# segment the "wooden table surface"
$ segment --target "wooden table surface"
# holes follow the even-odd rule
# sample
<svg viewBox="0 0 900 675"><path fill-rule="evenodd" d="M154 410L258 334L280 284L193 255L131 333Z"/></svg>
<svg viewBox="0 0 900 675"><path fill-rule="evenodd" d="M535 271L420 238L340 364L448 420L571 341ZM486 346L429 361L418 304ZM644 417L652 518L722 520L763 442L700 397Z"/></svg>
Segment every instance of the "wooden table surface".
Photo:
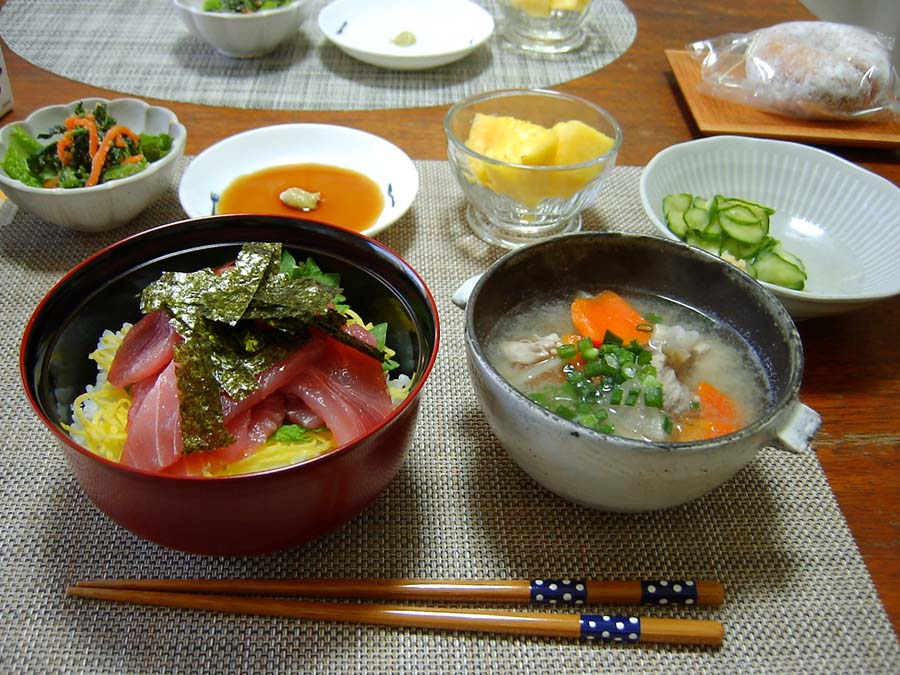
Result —
<svg viewBox="0 0 900 675"><path fill-rule="evenodd" d="M807 361L801 399L822 414L824 422L814 446L897 632L900 625L900 480L900 366L895 345L900 335L900 297L865 310L835 318L806 321L799 325ZM687 42L730 32L744 32L787 20L815 18L796 0L740 0L736 3L710 0L624 0L637 19L638 31L634 44L622 57L603 69L557 88L593 100L608 109L623 126L624 140L618 163L625 165L644 165L664 147L700 136L675 83L663 50L682 48ZM246 129L285 122L324 122L355 127L386 137L416 159L446 159L446 147L441 124L446 107L398 110L319 112L251 111L158 101L151 101L171 108L188 128L187 154L194 155L220 139ZM15 99L15 109L2 120L2 124L22 119L39 107L89 96L115 97L121 94L60 78L26 62L1 42ZM898 153L888 150L828 148L896 183L900 180Z"/></svg>

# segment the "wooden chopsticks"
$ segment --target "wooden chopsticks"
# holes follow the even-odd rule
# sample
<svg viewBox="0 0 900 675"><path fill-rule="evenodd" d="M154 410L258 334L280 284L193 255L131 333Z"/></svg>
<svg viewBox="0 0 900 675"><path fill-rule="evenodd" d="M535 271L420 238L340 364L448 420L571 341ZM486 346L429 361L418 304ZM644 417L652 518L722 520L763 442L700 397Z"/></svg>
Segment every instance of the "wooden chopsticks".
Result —
<svg viewBox="0 0 900 675"><path fill-rule="evenodd" d="M529 602L539 604L601 604L624 605L650 604L721 605L724 601L724 589L720 583L712 581L671 580L617 581L597 581L578 579L490 580L358 579L138 579L134 580L99 579L80 581L75 585L102 588L245 595L274 595L330 598L448 601L457 602Z"/></svg>
<svg viewBox="0 0 900 675"><path fill-rule="evenodd" d="M624 581L544 580L520 581L298 579L144 579L140 580L84 580L67 589L68 595L125 603L200 610L394 626L523 634L541 636L579 638L591 641L721 645L725 627L713 620L537 612L503 611L360 603L312 601L282 598L248 596L269 595L364 599L524 602L553 605L598 603L621 604L720 604L725 596L718 582L666 581Z"/></svg>

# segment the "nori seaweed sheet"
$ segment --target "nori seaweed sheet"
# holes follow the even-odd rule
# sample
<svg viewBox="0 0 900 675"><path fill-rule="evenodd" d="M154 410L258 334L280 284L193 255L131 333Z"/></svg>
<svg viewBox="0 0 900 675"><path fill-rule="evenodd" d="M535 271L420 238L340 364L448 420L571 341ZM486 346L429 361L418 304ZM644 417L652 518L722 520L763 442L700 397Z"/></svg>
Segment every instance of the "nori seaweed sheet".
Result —
<svg viewBox="0 0 900 675"><path fill-rule="evenodd" d="M256 242L244 244L233 265L217 271L205 269L189 273L167 272L143 290L141 308L145 314L161 308L170 315L174 327L183 340L176 348L175 356L184 453L207 451L228 445L233 439L225 427L221 404L221 391L239 401L257 389L260 374L295 351L310 338L311 325L381 360L384 354L343 332L342 327L347 320L333 308L345 299L334 275L323 275L313 261L297 266L291 256L284 272L281 244Z"/></svg>

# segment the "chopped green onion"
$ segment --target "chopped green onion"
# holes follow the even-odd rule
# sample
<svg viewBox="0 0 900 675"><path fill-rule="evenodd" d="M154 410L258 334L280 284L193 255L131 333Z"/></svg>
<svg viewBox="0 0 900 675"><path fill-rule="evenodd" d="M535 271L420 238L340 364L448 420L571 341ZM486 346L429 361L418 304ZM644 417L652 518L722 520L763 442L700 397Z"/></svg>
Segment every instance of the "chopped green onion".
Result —
<svg viewBox="0 0 900 675"><path fill-rule="evenodd" d="M635 388L629 390L625 399L625 406L635 406L640 398L640 390Z"/></svg>
<svg viewBox="0 0 900 675"><path fill-rule="evenodd" d="M659 385L646 386L644 390L644 403L649 407L662 408L663 404L663 398L662 387Z"/></svg>
<svg viewBox="0 0 900 675"><path fill-rule="evenodd" d="M566 360L570 360L574 358L578 354L578 350L574 345L568 344L564 344L557 347L557 356L561 359Z"/></svg>
<svg viewBox="0 0 900 675"><path fill-rule="evenodd" d="M543 393L535 392L528 397L533 401L544 407L548 407L549 400L547 395Z"/></svg>
<svg viewBox="0 0 900 675"><path fill-rule="evenodd" d="M671 419L668 415L664 415L662 422L662 428L665 434L671 435L674 429L674 425Z"/></svg>
<svg viewBox="0 0 900 675"><path fill-rule="evenodd" d="M554 412L565 419L570 420L574 419L576 415L575 411L570 407L562 405L557 406Z"/></svg>
<svg viewBox="0 0 900 675"><path fill-rule="evenodd" d="M585 364L583 373L586 377L591 378L602 376L604 373L604 365L601 361L591 361Z"/></svg>
<svg viewBox="0 0 900 675"><path fill-rule="evenodd" d="M577 345L578 351L583 355L586 350L594 348L594 344L590 337L583 337L578 340Z"/></svg>
<svg viewBox="0 0 900 675"><path fill-rule="evenodd" d="M613 435L615 434L615 430L614 425L610 424L605 424L598 427L597 431L608 434Z"/></svg>
<svg viewBox="0 0 900 675"><path fill-rule="evenodd" d="M600 354L599 349L592 347L589 349L587 349L582 352L582 357L587 361L591 362L595 361L599 358Z"/></svg>
<svg viewBox="0 0 900 675"><path fill-rule="evenodd" d="M612 391L610 395L610 403L613 405L621 405L624 393L623 389L619 387L615 387Z"/></svg>
<svg viewBox="0 0 900 675"><path fill-rule="evenodd" d="M621 345L623 344L623 339L611 331L607 330L605 333L603 341L604 344Z"/></svg>
<svg viewBox="0 0 900 675"><path fill-rule="evenodd" d="M585 426L593 428L597 425L598 421L594 415L590 414L583 414L585 415L580 415L574 420Z"/></svg>

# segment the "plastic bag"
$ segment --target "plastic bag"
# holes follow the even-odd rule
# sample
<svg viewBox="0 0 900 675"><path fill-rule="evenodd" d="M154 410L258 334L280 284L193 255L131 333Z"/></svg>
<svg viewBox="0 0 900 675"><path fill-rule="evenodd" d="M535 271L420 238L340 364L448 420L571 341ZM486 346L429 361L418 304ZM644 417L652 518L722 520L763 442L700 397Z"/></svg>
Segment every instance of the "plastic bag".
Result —
<svg viewBox="0 0 900 675"><path fill-rule="evenodd" d="M826 22L807 21L782 23L745 34L728 34L687 45L691 55L702 61L700 91L716 97L795 117L814 119L863 119L889 117L900 113L898 76L891 62L893 38L858 26Z"/></svg>

